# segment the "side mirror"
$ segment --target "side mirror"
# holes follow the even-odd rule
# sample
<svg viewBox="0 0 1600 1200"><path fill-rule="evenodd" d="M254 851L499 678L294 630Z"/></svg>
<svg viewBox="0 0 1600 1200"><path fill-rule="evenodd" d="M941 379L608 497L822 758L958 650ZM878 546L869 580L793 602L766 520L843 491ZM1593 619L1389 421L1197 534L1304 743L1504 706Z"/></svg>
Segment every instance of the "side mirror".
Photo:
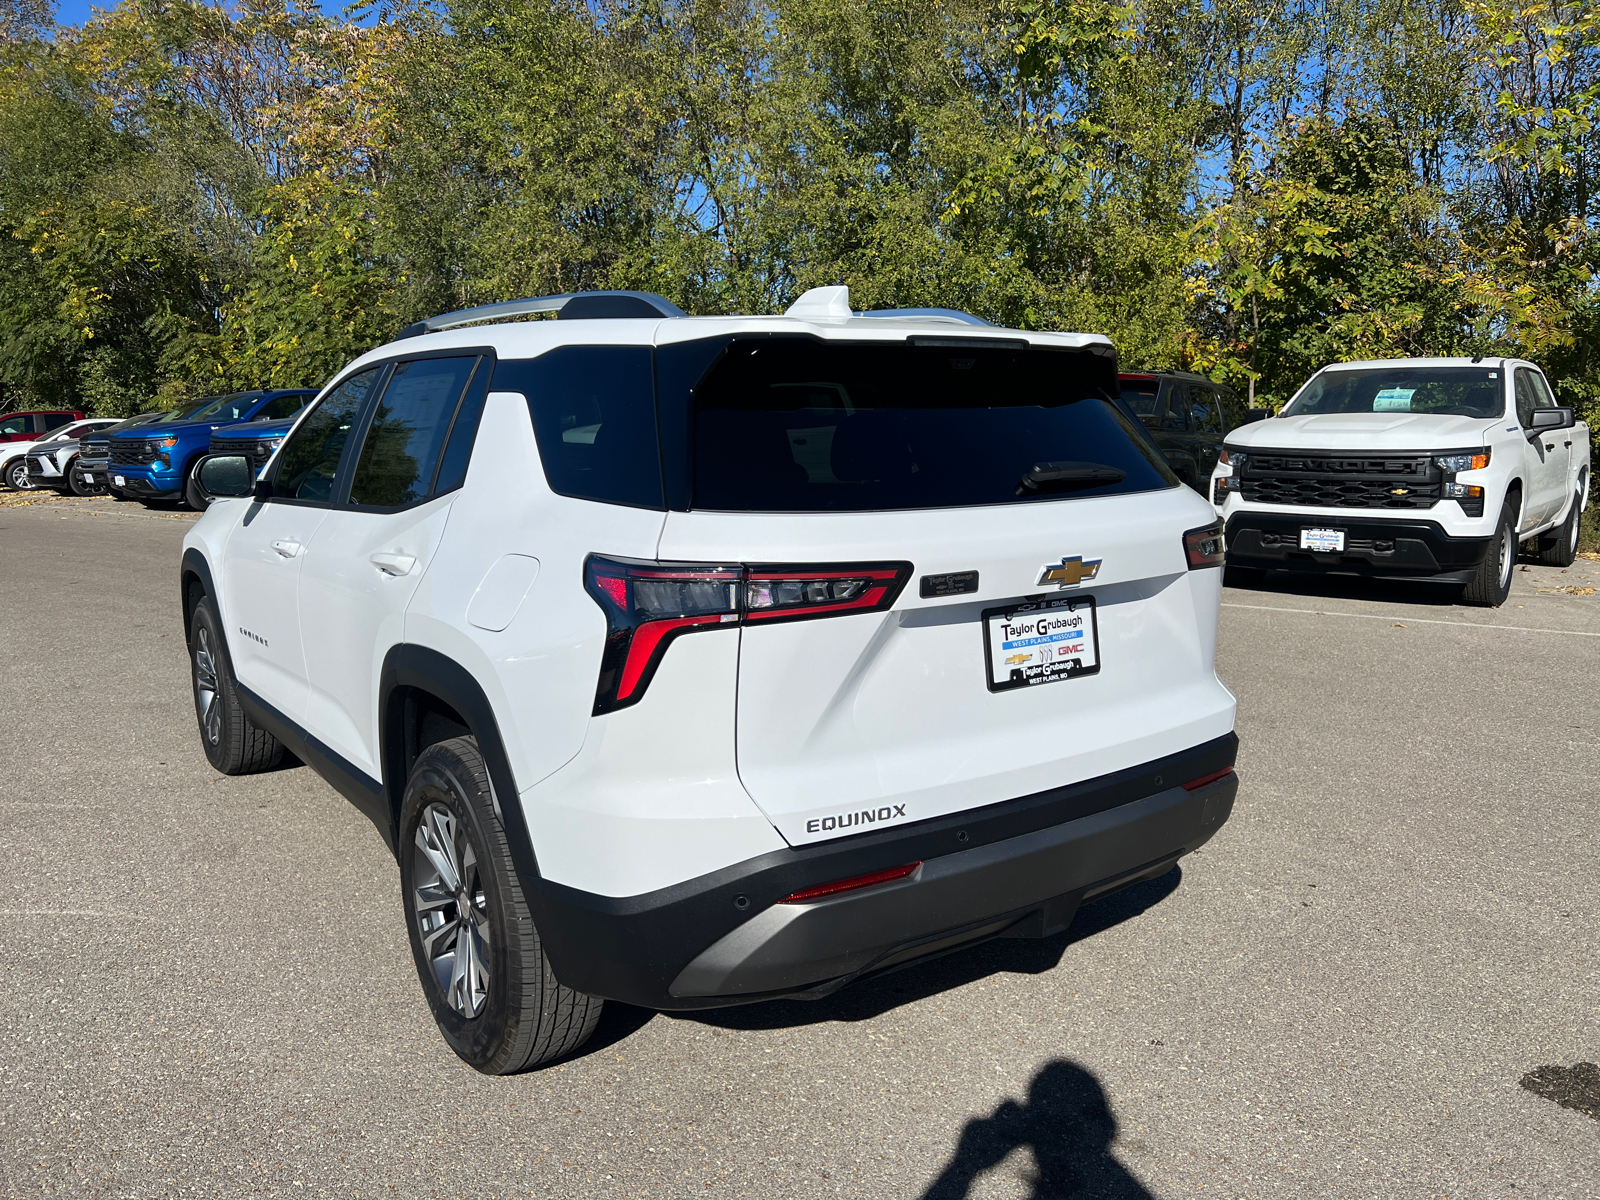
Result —
<svg viewBox="0 0 1600 1200"><path fill-rule="evenodd" d="M227 497L238 498L250 496L255 492L254 472L250 459L242 455L214 455L205 459L200 466L197 477L200 487L212 497L223 498Z"/></svg>
<svg viewBox="0 0 1600 1200"><path fill-rule="evenodd" d="M1239 424L1243 425L1255 423L1270 418L1274 415L1270 409L1246 409Z"/></svg>
<svg viewBox="0 0 1600 1200"><path fill-rule="evenodd" d="M1571 428L1575 425L1574 409L1570 407L1544 407L1533 410L1529 432L1535 434Z"/></svg>

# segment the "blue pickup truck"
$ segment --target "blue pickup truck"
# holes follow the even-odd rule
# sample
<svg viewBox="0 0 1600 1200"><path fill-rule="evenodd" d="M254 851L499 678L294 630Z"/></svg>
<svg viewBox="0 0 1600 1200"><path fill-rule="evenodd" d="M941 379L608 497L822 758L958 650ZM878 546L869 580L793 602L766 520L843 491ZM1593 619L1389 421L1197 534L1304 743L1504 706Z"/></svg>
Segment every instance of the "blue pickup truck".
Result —
<svg viewBox="0 0 1600 1200"><path fill-rule="evenodd" d="M212 430L244 422L278 421L292 417L317 394L310 388L243 392L215 398L175 424L161 423L152 427L127 429L110 437L108 470L110 486L115 493L150 503L184 498L195 466L208 453Z"/></svg>

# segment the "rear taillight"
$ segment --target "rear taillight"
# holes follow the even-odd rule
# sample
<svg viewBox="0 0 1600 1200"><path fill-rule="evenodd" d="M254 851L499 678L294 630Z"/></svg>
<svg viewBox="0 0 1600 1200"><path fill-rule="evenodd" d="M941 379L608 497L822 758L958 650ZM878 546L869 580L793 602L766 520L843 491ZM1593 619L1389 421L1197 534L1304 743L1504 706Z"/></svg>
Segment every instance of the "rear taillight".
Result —
<svg viewBox="0 0 1600 1200"><path fill-rule="evenodd" d="M1183 536L1183 543L1189 569L1195 569L1222 566L1224 561L1224 532L1221 520L1210 525L1188 531Z"/></svg>
<svg viewBox="0 0 1600 1200"><path fill-rule="evenodd" d="M590 555L585 563L585 588L607 615L608 629L593 712L597 715L638 703L672 640L686 633L749 622L769 623L886 610L898 596L913 568L910 563L780 566L711 565L632 561Z"/></svg>

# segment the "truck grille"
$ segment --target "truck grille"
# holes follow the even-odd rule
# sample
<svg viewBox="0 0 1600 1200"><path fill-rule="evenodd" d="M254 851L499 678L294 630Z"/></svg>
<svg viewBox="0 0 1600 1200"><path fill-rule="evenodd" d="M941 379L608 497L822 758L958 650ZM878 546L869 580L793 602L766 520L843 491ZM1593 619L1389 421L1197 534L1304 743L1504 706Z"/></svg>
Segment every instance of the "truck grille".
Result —
<svg viewBox="0 0 1600 1200"><path fill-rule="evenodd" d="M110 451L110 463L117 465L142 465L154 462L156 455L154 445L141 441L126 441L112 445Z"/></svg>
<svg viewBox="0 0 1600 1200"><path fill-rule="evenodd" d="M104 465L109 459L109 439L103 439L96 441L84 441L81 446L80 462L86 465Z"/></svg>
<svg viewBox="0 0 1600 1200"><path fill-rule="evenodd" d="M209 445L210 454L239 455L249 457L257 468L264 464L270 456L270 449L263 449L261 439L241 439L237 438L225 439L213 437Z"/></svg>
<svg viewBox="0 0 1600 1200"><path fill-rule="evenodd" d="M1363 457L1277 452L1247 452L1239 483L1242 499L1261 503L1315 507L1348 508L1423 509L1433 507L1441 497L1442 476L1427 455Z"/></svg>

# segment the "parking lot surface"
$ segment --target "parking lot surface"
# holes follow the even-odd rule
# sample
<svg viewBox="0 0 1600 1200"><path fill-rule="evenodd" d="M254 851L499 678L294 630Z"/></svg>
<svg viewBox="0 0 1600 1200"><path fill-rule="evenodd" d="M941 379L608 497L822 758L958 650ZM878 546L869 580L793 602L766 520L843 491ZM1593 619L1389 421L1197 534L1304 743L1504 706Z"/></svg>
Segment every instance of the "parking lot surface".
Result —
<svg viewBox="0 0 1600 1200"><path fill-rule="evenodd" d="M1600 830L1597 779L1600 562L1518 569L1512 600L1500 610L1463 609L1429 586L1298 579L1225 595L1218 669L1239 697L1241 799L1229 825L1178 871L1082 910L1068 933L1050 941L1003 941L849 989L832 999L671 1016L611 1006L595 1039L569 1062L514 1078L486 1079L460 1064L432 1028L405 941L395 865L372 826L305 767L231 779L210 770L197 742L177 600L177 551L189 519L99 499L0 507L6 685L0 695L0 1194L15 1196L761 1196L780 1197L1593 1196L1600 1193L1600 1124L1518 1086L1528 1070L1600 1058Z"/></svg>

